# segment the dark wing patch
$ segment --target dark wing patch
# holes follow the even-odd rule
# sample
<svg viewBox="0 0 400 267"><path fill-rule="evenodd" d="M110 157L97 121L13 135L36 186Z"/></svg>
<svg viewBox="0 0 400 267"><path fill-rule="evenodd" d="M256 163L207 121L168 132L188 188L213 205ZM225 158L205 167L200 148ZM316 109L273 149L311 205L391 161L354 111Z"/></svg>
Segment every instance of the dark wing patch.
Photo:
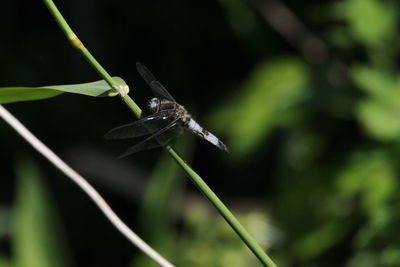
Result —
<svg viewBox="0 0 400 267"><path fill-rule="evenodd" d="M165 127L170 123L173 118L173 110L164 110L159 112L158 112L148 116L140 119L137 121L114 128L105 134L105 139L120 139L133 138L142 136L150 134L156 131Z"/></svg>
<svg viewBox="0 0 400 267"><path fill-rule="evenodd" d="M155 96L160 99L166 99L171 101L176 102L176 101L172 96L164 87L155 77L144 65L139 62L136 63L137 70L142 77L145 81L151 88Z"/></svg>
<svg viewBox="0 0 400 267"><path fill-rule="evenodd" d="M141 151L159 147L167 145L172 139L182 134L183 130L181 127L175 127L176 125L176 120L175 122L173 121L166 127L158 132L157 132L140 142L131 147L127 150L121 155L120 154L119 158L125 157L134 153Z"/></svg>

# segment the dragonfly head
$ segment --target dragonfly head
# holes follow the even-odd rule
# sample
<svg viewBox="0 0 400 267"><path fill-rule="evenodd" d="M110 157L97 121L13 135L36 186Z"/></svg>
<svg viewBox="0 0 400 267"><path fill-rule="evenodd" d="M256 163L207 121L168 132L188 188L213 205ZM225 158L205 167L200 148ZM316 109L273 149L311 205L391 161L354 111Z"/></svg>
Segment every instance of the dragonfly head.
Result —
<svg viewBox="0 0 400 267"><path fill-rule="evenodd" d="M161 101L157 98L152 98L149 103L149 107L152 112L157 112L159 108L160 102Z"/></svg>

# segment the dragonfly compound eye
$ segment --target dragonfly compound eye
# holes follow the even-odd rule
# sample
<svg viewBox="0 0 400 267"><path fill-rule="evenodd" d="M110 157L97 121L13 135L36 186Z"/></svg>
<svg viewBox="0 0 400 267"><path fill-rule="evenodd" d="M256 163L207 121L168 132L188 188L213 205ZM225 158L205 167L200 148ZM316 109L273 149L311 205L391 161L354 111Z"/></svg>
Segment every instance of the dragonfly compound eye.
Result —
<svg viewBox="0 0 400 267"><path fill-rule="evenodd" d="M152 98L149 103L149 107L152 112L156 112L158 109L160 102L160 100L156 98Z"/></svg>

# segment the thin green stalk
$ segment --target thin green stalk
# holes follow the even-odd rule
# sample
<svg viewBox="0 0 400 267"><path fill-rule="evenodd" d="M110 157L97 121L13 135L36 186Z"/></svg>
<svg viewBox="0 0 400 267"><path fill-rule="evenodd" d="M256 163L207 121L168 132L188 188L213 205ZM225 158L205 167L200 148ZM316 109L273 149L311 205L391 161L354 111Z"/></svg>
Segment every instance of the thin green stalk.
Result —
<svg viewBox="0 0 400 267"><path fill-rule="evenodd" d="M165 148L171 156L181 167L192 181L198 188L210 201L248 247L251 250L264 266L275 267L275 264L254 239L246 230L217 196L208 186L204 181L168 144ZM111 87L118 91L122 99L138 118L140 118L142 111L139 107L118 85L106 71L90 53L85 47L69 26L55 5L52 0L43 0L51 13L56 20L60 27L64 32L74 48L79 49L92 66L103 78Z"/></svg>
<svg viewBox="0 0 400 267"><path fill-rule="evenodd" d="M217 196L198 174L169 146L166 146L166 149L174 159L181 167L187 174L192 181L198 188L210 201L233 229L239 236L242 240L255 255L260 261L264 266L276 266L272 260L264 251L254 239L247 231L230 211Z"/></svg>

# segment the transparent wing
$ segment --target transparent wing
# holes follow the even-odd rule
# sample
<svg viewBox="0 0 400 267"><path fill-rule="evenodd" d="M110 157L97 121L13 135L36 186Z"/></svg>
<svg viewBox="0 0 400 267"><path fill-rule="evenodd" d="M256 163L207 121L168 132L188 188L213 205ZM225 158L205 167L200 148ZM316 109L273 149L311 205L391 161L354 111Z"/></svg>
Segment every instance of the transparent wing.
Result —
<svg viewBox="0 0 400 267"><path fill-rule="evenodd" d="M154 148L166 145L173 139L181 134L182 134L183 130L182 127L176 125L176 121L165 128L156 133L135 145L131 147L121 155L118 158L126 157L127 156L137 152Z"/></svg>
<svg viewBox="0 0 400 267"><path fill-rule="evenodd" d="M145 66L139 62L136 63L137 70L142 77L151 88L155 96L160 99L166 99L171 101L176 102L176 101L171 95L163 86Z"/></svg>
<svg viewBox="0 0 400 267"><path fill-rule="evenodd" d="M171 122L173 111L171 110L165 110L158 112L143 118L137 121L114 128L105 134L105 139L122 139L138 137L153 133L167 126Z"/></svg>

